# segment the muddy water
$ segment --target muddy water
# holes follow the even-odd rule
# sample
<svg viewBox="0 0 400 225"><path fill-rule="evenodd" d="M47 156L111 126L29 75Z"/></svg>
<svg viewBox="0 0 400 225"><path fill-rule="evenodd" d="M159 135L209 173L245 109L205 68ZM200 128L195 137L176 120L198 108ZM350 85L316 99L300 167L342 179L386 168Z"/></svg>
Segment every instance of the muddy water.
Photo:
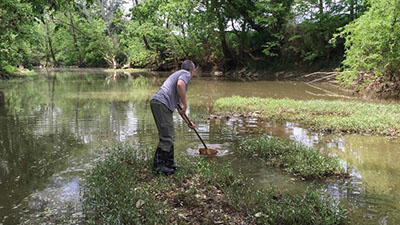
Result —
<svg viewBox="0 0 400 225"><path fill-rule="evenodd" d="M116 77L112 74L86 70L84 71L63 71L55 73L44 74L34 81L0 82L0 128L0 224L35 223L41 222L48 223L62 221L66 214L69 220L78 222L81 218L79 190L84 173L94 165L107 152L107 147L119 142L127 142L139 145L155 144L157 140L157 132L148 105L148 100L165 78L165 74L144 74L147 78L141 77L137 74ZM400 194L400 140L381 137L350 135L326 135L309 131L294 123L274 124L256 119L236 118L208 120L213 101L219 97L235 95L301 99L321 98L335 99L334 95L347 95L326 85L312 86L302 83L258 81L245 83L213 78L194 78L191 82L188 95L190 118L194 120L201 135L210 146L221 150L219 156L208 158L217 162L222 166L230 164L239 172L252 179L256 189L268 188L273 186L285 192L299 193L308 188L323 188L325 195L334 197L349 211L349 224L399 224ZM242 137L261 133L302 142L307 145L315 147L324 154L341 157L344 166L352 175L350 179L340 180L330 180L310 183L291 176L281 170L265 166L261 160L249 160L237 157L235 153L235 145ZM176 133L176 150L178 154L198 157L197 149L201 146L195 134L188 129L178 115L175 115Z"/></svg>

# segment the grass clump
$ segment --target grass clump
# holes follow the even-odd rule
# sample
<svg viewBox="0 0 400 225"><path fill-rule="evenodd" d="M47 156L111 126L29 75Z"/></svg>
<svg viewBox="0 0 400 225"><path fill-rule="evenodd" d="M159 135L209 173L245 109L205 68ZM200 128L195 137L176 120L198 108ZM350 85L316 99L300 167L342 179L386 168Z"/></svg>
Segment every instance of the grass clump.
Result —
<svg viewBox="0 0 400 225"><path fill-rule="evenodd" d="M19 70L19 74L23 75L24 76L37 76L38 74L33 70L25 69L21 69L23 70Z"/></svg>
<svg viewBox="0 0 400 225"><path fill-rule="evenodd" d="M326 132L356 133L395 136L400 136L400 104L378 104L353 101L348 101L336 100L332 101L322 100L309 100L305 101L301 100L285 99L260 98L256 97L249 98L234 96L233 97L221 98L216 101L214 105L214 110L219 113L238 113L251 114L255 112L259 112L261 116L273 121L291 121L301 123L315 130Z"/></svg>
<svg viewBox="0 0 400 225"><path fill-rule="evenodd" d="M23 77L27 77L36 76L37 74L34 70L24 69L20 69L14 66L9 66L11 65L3 64L1 61L0 63L0 79L2 78L6 78Z"/></svg>
<svg viewBox="0 0 400 225"><path fill-rule="evenodd" d="M201 158L192 158L178 159L182 167L172 176L157 175L152 172L150 159L154 151L148 149L140 150L136 147L120 145L114 148L106 159L98 163L88 176L83 187L83 204L84 212L89 224L246 224L340 224L344 222L345 216L345 211L331 199L322 198L320 191L309 191L301 195L283 195L274 190L253 192L243 177L233 173L230 167L222 168Z"/></svg>
<svg viewBox="0 0 400 225"><path fill-rule="evenodd" d="M267 160L270 165L284 168L287 172L295 174L307 179L319 178L333 176L342 176L346 175L341 167L337 158L331 158L322 156L317 150L311 147L308 147L298 142L281 140L273 137L262 136L258 137L247 138L240 142L239 149L241 154L254 157L260 157Z"/></svg>

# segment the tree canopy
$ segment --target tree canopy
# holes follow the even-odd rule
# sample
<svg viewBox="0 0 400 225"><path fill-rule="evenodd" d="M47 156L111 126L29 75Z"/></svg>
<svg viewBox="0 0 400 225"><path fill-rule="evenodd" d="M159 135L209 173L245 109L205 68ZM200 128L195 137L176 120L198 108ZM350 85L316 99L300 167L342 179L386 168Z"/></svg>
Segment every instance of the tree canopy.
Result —
<svg viewBox="0 0 400 225"><path fill-rule="evenodd" d="M371 7L365 14L345 27L341 34L342 36L346 37L346 57L343 63L346 69L350 71L344 74L343 79L346 83L351 83L356 79L361 80L363 85L367 85L372 82L373 86L378 80L380 84L388 80L388 86L382 84L380 88L394 89L400 91L400 83L399 85L400 76L400 0L370 0Z"/></svg>
<svg viewBox="0 0 400 225"><path fill-rule="evenodd" d="M255 1L233 0L99 0L92 1L72 0L55 1L51 0L31 1L25 0L6 0L1 2L2 34L2 60L1 65L2 71L9 71L13 67L20 65L27 67L34 65L75 66L89 67L98 66L118 68L124 65L138 67L151 67L161 69L167 69L184 58L191 58L198 64L208 69L215 68L231 69L239 67L254 67L266 68L277 62L284 68L289 65L298 64L314 65L318 68L337 66L340 61L344 51L343 41L334 46L328 43L338 28L347 24L363 12L365 7L362 2L354 0L333 1L329 0L261 0Z"/></svg>

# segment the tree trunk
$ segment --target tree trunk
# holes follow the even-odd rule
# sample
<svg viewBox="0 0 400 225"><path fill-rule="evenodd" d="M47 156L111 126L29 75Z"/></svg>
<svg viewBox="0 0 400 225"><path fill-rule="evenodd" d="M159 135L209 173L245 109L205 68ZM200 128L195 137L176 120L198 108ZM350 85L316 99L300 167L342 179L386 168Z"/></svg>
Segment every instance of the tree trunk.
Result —
<svg viewBox="0 0 400 225"><path fill-rule="evenodd" d="M49 49L48 45L47 38L44 38L45 51L45 55L46 61L45 68L47 68L50 61L49 56ZM46 29L46 25L44 23L43 25L44 29Z"/></svg>
<svg viewBox="0 0 400 225"><path fill-rule="evenodd" d="M147 50L151 50L151 48L149 44L145 35L143 35L142 39L143 39L145 46ZM141 22L138 23L141 25Z"/></svg>
<svg viewBox="0 0 400 225"><path fill-rule="evenodd" d="M49 49L54 62L54 65L57 66L58 66L58 63L56 59L53 47L51 38L48 24L48 20L46 18L45 26L46 24L46 30L47 38L49 46Z"/></svg>
<svg viewBox="0 0 400 225"><path fill-rule="evenodd" d="M243 18L243 20L247 23L255 30L260 33L262 33L265 31L265 27L259 25L255 22L253 17L250 15L249 14L247 8L241 7L235 2L237 1L229 0L228 1L228 3L232 6L234 10L240 14Z"/></svg>
<svg viewBox="0 0 400 225"><path fill-rule="evenodd" d="M77 41L76 32L75 33L75 28L72 15L70 11L68 17L66 13L65 12L65 16L70 19L69 20L71 24L71 30L73 38L75 51L78 57L78 65L81 66L82 64L82 59L79 49Z"/></svg>
<svg viewBox="0 0 400 225"><path fill-rule="evenodd" d="M180 24L181 29L183 37L187 36L186 35L186 34L183 22L181 23L183 24Z"/></svg>
<svg viewBox="0 0 400 225"><path fill-rule="evenodd" d="M222 51L225 58L225 66L227 70L234 68L236 65L235 61L231 52L228 46L226 39L225 29L226 25L224 20L222 17L220 10L222 10L222 7L216 7L216 14L218 22L218 31L221 44ZM222 1L220 6L225 2L223 1Z"/></svg>
<svg viewBox="0 0 400 225"><path fill-rule="evenodd" d="M143 35L142 38L144 43L147 50L151 50L150 46L147 39L145 35ZM139 5L138 0L133 0L133 4L138 5L138 3ZM138 21L140 26L142 25L142 21L140 20Z"/></svg>
<svg viewBox="0 0 400 225"><path fill-rule="evenodd" d="M353 21L354 17L354 15L355 11L354 13L355 9L355 0L350 0L350 17Z"/></svg>
<svg viewBox="0 0 400 225"><path fill-rule="evenodd" d="M107 35L111 35L111 27L114 12L113 5L114 2L112 1L109 2L108 0L97 0L98 4L99 8L100 6L101 14L103 19L107 24L106 28L107 32ZM106 4L109 3L108 5Z"/></svg>
<svg viewBox="0 0 400 225"><path fill-rule="evenodd" d="M117 69L118 67L118 63L116 59L116 55L114 53L112 56L112 63L113 69Z"/></svg>
<svg viewBox="0 0 400 225"><path fill-rule="evenodd" d="M324 5L323 0L319 0L318 4L319 2L319 13L321 16L324 12Z"/></svg>

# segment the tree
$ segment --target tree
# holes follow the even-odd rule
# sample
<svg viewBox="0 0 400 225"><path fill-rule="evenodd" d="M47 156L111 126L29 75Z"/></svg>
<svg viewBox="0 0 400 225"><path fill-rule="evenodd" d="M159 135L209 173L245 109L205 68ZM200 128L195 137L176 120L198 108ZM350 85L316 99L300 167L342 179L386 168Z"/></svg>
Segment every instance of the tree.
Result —
<svg viewBox="0 0 400 225"><path fill-rule="evenodd" d="M352 71L347 73L342 77L345 82L349 84L358 79L365 84L373 81L377 81L381 82L388 81L396 83L395 89L400 90L400 16L400 0L370 0L371 8L362 16L346 26L341 34L346 38L346 50L345 59L343 63L346 69Z"/></svg>
<svg viewBox="0 0 400 225"><path fill-rule="evenodd" d="M292 21L288 23L287 32L285 35L285 41L284 54L287 59L300 65L312 65L314 69L334 68L339 66L344 53L344 39L337 39L335 45L331 44L330 41L339 28L344 26L363 13L362 2L349 0L340 1L322 0L302 0L296 2L293 9L295 16ZM352 14L348 12L351 10Z"/></svg>
<svg viewBox="0 0 400 225"><path fill-rule="evenodd" d="M16 66L30 67L34 64L38 63L38 50L42 51L42 49L36 47L41 45L39 36L41 35L36 28L37 28L36 23L42 21L45 26L45 29L48 47L55 64L57 64L56 55L50 34L51 34L49 19L54 11L55 12L64 6L70 4L74 0L60 0L56 1L52 0L2 0L0 3L0 17L2 20L0 26L1 33L0 34L0 75L17 73Z"/></svg>
<svg viewBox="0 0 400 225"><path fill-rule="evenodd" d="M32 26L33 25L32 8L29 4L21 2L20 0L5 0L0 2L0 16L1 20L0 27L0 75L17 73L16 66L18 65L25 64L25 66L30 66L30 62L26 61L29 54L29 48L32 43L28 37L33 33Z"/></svg>
<svg viewBox="0 0 400 225"><path fill-rule="evenodd" d="M338 67L344 54L344 39L337 37L335 46L329 43L337 29L344 26L364 12L365 5L362 0L343 0L339 1L325 0L150 0L35 0L3 0L1 4L0 16L7 21L0 26L5 32L1 34L1 71L15 71L18 65L26 66L44 64L90 67L96 66L118 68L125 66L150 67L160 70L172 70L184 59L190 58L207 70L215 69L232 70L244 67L251 68L283 70L297 66L318 69ZM133 6L130 12L125 9L127 2Z"/></svg>

